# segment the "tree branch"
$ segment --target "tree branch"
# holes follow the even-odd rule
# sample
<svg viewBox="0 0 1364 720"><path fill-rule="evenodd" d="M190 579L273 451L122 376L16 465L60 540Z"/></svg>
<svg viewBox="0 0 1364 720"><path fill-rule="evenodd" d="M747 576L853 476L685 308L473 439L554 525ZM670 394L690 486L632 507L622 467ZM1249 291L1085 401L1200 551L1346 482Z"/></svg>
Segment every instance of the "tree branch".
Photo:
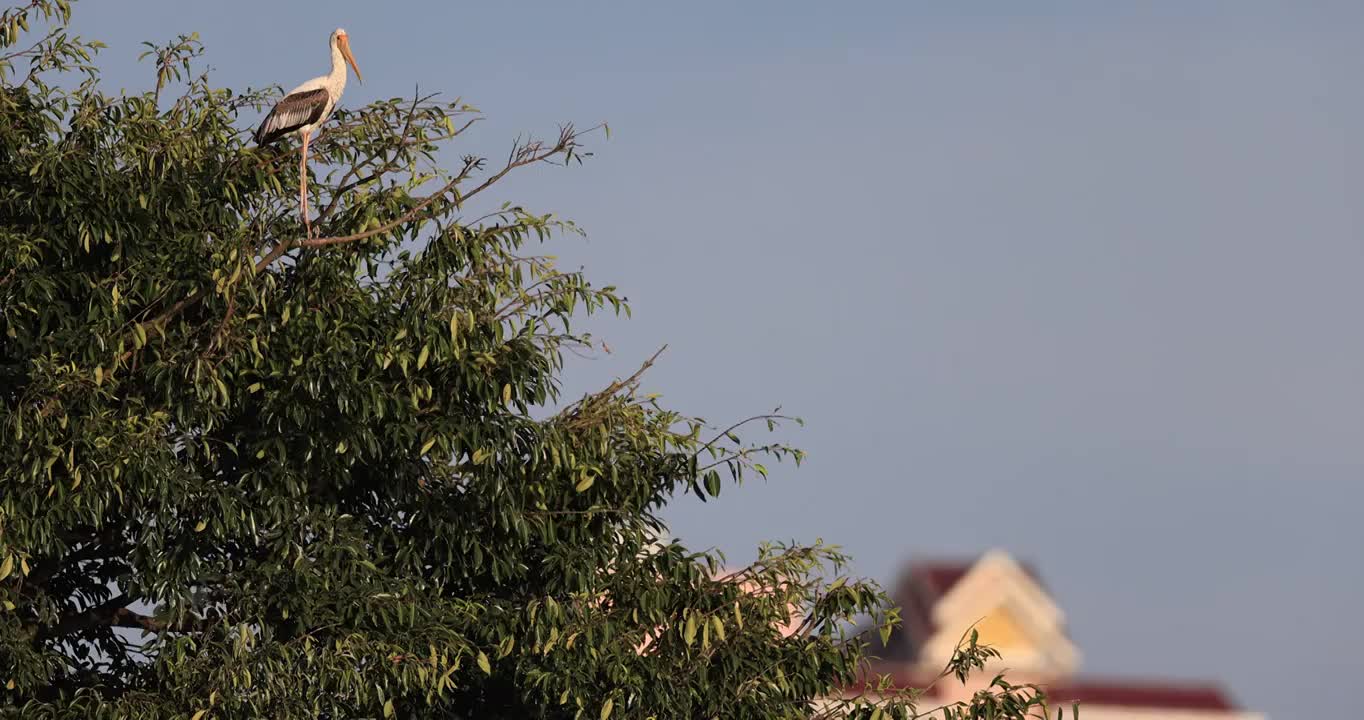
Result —
<svg viewBox="0 0 1364 720"><path fill-rule="evenodd" d="M342 177L341 184L332 194L328 204L319 214L314 222L319 224L333 213L342 197L349 191L378 179L386 173L398 169L397 165L391 160L380 166L370 174L347 182L358 174L359 169L369 164L378 154L370 156L355 166ZM388 149L399 149L421 142L442 142L460 135L481 118L472 118L453 132L433 137L420 139L410 139L400 142Z"/></svg>
<svg viewBox="0 0 1364 720"><path fill-rule="evenodd" d="M530 143L514 148L505 166L496 173L490 176L468 193L457 194L455 202L460 205L490 187L515 169L546 160L556 155L571 151L576 144L576 139L586 133L577 133L570 124L562 129L558 141L546 151L541 143ZM449 182L438 191L427 197L400 218L370 230L345 236L307 239L287 244L293 247L318 247L355 242L388 232L399 226L416 219L424 209L463 182L477 163L466 159L465 168ZM258 264L258 271L277 258L278 254L274 251ZM591 132L595 127L584 132Z"/></svg>
<svg viewBox="0 0 1364 720"><path fill-rule="evenodd" d="M373 229L344 236L306 239L290 243L286 241L277 246L276 250L283 246L302 247L321 247L330 245L351 243L389 232L397 227L417 219L423 210L452 190L461 182L466 180L473 164L466 162L466 167L438 191L426 197L405 214L397 219ZM257 265L258 271L279 256L273 252ZM456 202L462 201L457 197Z"/></svg>
<svg viewBox="0 0 1364 720"><path fill-rule="evenodd" d="M694 453L693 457L699 457L700 454L710 449L721 439L727 436L735 430L749 423L761 420L796 420L792 417L778 414L775 412L751 416L733 424L722 431L709 441L703 445Z"/></svg>
<svg viewBox="0 0 1364 720"><path fill-rule="evenodd" d="M132 603L135 599L124 594L119 594L104 602L87 609L79 613L61 618L56 626L46 626L41 628L35 637L35 641L56 637L62 637L88 629L97 625L108 624L117 611Z"/></svg>
<svg viewBox="0 0 1364 720"><path fill-rule="evenodd" d="M42 588L49 579L70 565L98 557L106 557L116 551L108 546L115 538L111 527L98 536L87 539L80 549L73 550L59 558L52 558L43 562L36 567L24 581L25 585Z"/></svg>
<svg viewBox="0 0 1364 720"><path fill-rule="evenodd" d="M197 288L159 316L147 323L155 328L159 325L164 333L164 324L199 299L202 293ZM134 355L136 348L127 350L118 357L116 364L120 365Z"/></svg>
<svg viewBox="0 0 1364 720"><path fill-rule="evenodd" d="M342 177L339 188L333 195L330 201L317 218L319 225L334 210L341 196L352 187L345 184L349 179L358 173L359 169L372 161L388 148L383 147L370 154L362 161L354 166ZM409 135L417 106L422 99L418 91L414 89L414 98L408 110L403 129L398 136L399 144L395 149L400 148ZM359 180L356 184L361 184L377 177L383 170L373 173L363 180ZM388 161L384 163L385 168L391 165L393 161Z"/></svg>
<svg viewBox="0 0 1364 720"><path fill-rule="evenodd" d="M181 626L176 626L130 610L125 607L115 611L110 619L109 625L116 627L134 628L157 633L172 631L186 632L194 628L188 628Z"/></svg>

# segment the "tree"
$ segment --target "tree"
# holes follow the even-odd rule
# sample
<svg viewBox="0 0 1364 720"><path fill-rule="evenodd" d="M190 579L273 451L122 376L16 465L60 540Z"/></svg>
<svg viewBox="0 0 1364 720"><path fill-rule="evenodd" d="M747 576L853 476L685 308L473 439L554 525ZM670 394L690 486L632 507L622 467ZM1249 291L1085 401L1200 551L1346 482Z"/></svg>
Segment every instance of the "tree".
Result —
<svg viewBox="0 0 1364 720"><path fill-rule="evenodd" d="M593 341L570 324L579 313L626 310L623 297L533 251L574 225L509 204L475 218L465 216L509 173L532 165L581 163L585 133L565 125L552 141L518 141L503 164L468 155L454 171L438 167L435 155L481 117L470 105L425 95L339 110L313 149L315 236L306 236L295 207L296 146L252 147L245 138L272 92L219 90L196 65L203 51L195 35L149 49L155 89L113 97L102 92L93 58L101 44L68 36L69 3L35 0L0 14L0 705L0 713L31 718L506 718L912 716L915 694L896 690L839 701L836 690L862 678L867 646L856 620L886 630L897 618L874 583L836 577L845 558L832 546L773 545L737 574L717 574L721 557L659 540L659 508L681 492L709 498L774 459L802 457L786 444L745 442L738 432L786 420L766 413L718 431L639 392L640 372L570 403L559 396L563 353ZM1044 707L1037 689L1005 685L949 712L981 717L991 703L1015 718ZM970 643L954 659L953 672L979 667L990 651ZM30 22L48 31L26 46ZM780 632L795 608L797 632Z"/></svg>

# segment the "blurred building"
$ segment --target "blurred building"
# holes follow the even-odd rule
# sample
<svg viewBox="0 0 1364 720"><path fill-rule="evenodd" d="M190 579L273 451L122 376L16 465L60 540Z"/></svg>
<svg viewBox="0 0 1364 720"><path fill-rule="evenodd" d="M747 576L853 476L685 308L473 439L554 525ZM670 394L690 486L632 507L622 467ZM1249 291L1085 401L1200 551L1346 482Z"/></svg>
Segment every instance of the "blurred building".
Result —
<svg viewBox="0 0 1364 720"><path fill-rule="evenodd" d="M884 646L873 649L880 659L873 670L893 677L897 686L922 688L934 683L925 701L940 703L966 699L988 682L996 670L1007 669L1006 679L1014 684L1033 682L1045 688L1052 707L1069 708L1073 700L1081 703L1080 716L1086 720L1265 720L1263 715L1241 709L1215 684L1099 679L1078 675L1081 654L1066 633L1063 612L1041 583L1036 572L1003 552L993 550L972 563L918 562L908 565L892 592L903 613L903 624ZM979 643L995 647L1002 655L996 666L974 675L965 687L953 677L937 678L972 623L979 634Z"/></svg>

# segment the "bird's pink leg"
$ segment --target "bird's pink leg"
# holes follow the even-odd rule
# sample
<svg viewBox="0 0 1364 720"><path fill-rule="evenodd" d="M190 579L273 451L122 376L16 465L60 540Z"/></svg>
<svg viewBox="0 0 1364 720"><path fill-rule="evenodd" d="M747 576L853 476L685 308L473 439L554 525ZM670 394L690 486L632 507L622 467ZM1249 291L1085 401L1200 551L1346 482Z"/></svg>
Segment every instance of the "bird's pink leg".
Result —
<svg viewBox="0 0 1364 720"><path fill-rule="evenodd" d="M309 139L309 133L305 131L301 133L302 141L302 147L300 159L300 206L302 219L305 226L305 232L307 237L311 237L311 228L308 211L307 180L307 159Z"/></svg>

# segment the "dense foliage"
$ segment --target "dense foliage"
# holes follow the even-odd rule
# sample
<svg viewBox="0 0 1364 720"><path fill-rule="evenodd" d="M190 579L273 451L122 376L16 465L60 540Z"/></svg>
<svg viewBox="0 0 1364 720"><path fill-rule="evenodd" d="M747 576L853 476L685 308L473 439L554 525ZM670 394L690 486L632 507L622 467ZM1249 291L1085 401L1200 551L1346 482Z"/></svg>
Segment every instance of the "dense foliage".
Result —
<svg viewBox="0 0 1364 720"><path fill-rule="evenodd" d="M532 164L580 162L582 133L566 126L552 141L518 142L503 165L470 156L449 172L434 161L479 115L469 106L420 96L339 110L312 151L314 235L306 237L296 209L297 146L252 147L248 130L276 92L219 90L196 68L201 49L194 35L150 50L152 90L111 96L100 88L92 54L101 46L66 35L68 3L38 0L0 14L0 714L34 718L509 718L910 716L914 694L888 691L840 701L836 689L859 678L867 645L851 629L894 622L876 585L832 577L843 559L832 547L771 546L752 567L716 574L719 558L659 538L659 508L679 492L711 497L770 457L800 457L782 444L746 444L736 432L783 419L765 415L718 432L637 392L638 374L571 403L558 395L562 353L591 340L569 325L576 313L624 309L621 297L533 251L573 225L511 205L474 219L463 214L509 172ZM1018 717L1041 708L1035 690L1001 685L952 714ZM963 672L990 652L968 645L954 663ZM30 23L46 31L26 45ZM782 633L794 607L799 626Z"/></svg>

